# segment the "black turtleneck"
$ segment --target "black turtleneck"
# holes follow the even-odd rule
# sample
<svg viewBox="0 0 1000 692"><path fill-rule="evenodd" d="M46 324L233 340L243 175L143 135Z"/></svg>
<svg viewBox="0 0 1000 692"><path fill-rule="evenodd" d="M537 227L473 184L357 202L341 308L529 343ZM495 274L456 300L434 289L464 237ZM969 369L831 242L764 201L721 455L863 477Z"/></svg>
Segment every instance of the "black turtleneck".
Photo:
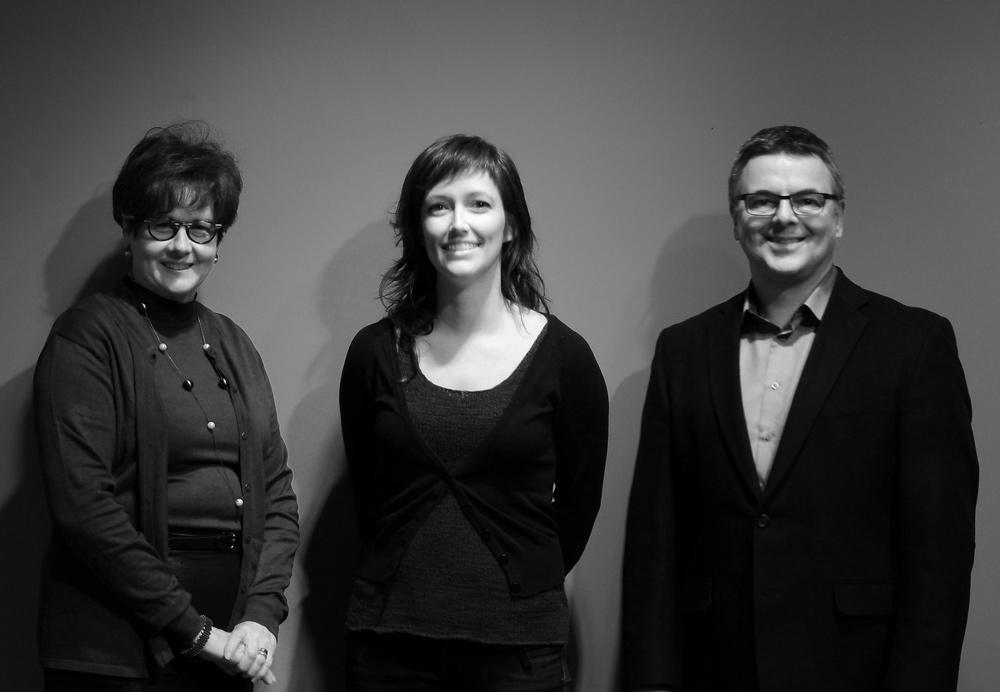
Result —
<svg viewBox="0 0 1000 692"><path fill-rule="evenodd" d="M196 300L185 303L167 300L129 280L129 287L146 307L146 315L154 328L149 330L149 342L155 345L154 329L180 373L175 370L167 356L162 354L156 358L155 382L165 410L168 439L168 521L171 530L240 530L241 509L235 502L240 496L238 433L234 410L227 391L219 386L219 378L204 350ZM183 385L185 379L195 386L187 391ZM205 337L211 344L213 335L206 331ZM214 422L214 430L209 430L208 421Z"/></svg>

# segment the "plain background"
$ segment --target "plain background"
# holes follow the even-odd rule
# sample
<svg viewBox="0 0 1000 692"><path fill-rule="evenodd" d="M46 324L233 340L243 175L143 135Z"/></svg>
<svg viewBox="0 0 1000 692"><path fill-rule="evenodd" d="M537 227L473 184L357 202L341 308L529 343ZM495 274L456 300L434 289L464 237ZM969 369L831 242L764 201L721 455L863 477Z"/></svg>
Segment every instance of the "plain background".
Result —
<svg viewBox="0 0 1000 692"><path fill-rule="evenodd" d="M649 362L657 330L742 290L748 277L726 213L725 178L740 142L761 127L790 122L811 128L834 147L849 193L838 263L861 285L951 317L971 390L982 471L973 595L960 686L964 692L993 692L1000 682L995 640L1000 611L994 577L1000 567L1000 518L995 460L1000 447L998 223L1000 140L1000 5L994 2L670 2L507 1L213 2L8 2L0 31L0 302L4 326L0 338L0 543L3 553L0 688L35 690L40 680L33 637L40 564L48 527L30 426L30 384L33 365L55 316L120 270L120 234L111 217L110 187L126 154L149 127L182 118L203 118L240 159L246 186L239 218L200 297L251 334L268 367L300 497L303 538L278 651L276 691L340 689L343 609L356 546L345 479L336 392L345 350L355 331L382 314L375 296L380 275L396 255L388 217L409 162L433 139L456 132L481 134L509 151L520 168L541 246L539 260L557 315L587 338L601 364L611 395L611 440L602 510L586 554L570 579L577 690L615 690L618 661L619 578L624 517Z"/></svg>

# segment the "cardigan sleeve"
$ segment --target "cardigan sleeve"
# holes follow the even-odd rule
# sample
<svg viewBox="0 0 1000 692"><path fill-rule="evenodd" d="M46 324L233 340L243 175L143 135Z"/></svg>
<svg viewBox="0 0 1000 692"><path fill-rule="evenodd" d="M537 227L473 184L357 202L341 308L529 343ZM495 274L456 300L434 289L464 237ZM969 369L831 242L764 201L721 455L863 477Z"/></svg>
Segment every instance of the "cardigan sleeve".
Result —
<svg viewBox="0 0 1000 692"><path fill-rule="evenodd" d="M607 388L599 366L588 344L575 332L566 328L560 347L560 389L555 421L555 440L557 460L554 505L564 563L564 570L567 574L581 557L588 540L600 506L608 442L608 427L609 409Z"/></svg>
<svg viewBox="0 0 1000 692"><path fill-rule="evenodd" d="M374 407L372 383L376 365L376 336L372 327L368 327L357 334L349 347L342 373L339 391L341 422L346 458L358 513L359 528L363 537L369 537L373 526L371 500L374 496L375 460L374 443Z"/></svg>
<svg viewBox="0 0 1000 692"><path fill-rule="evenodd" d="M292 485L292 473L287 463L287 449L280 432L272 389L260 358L255 349L250 345L257 373L254 381L261 390L255 404L265 409L269 429L260 435L266 440L262 463L266 503L261 550L255 576L248 592L247 602L241 620L250 620L266 627L277 637L278 626L287 617L288 607L284 593L290 581L294 556L299 544L298 505Z"/></svg>
<svg viewBox="0 0 1000 692"><path fill-rule="evenodd" d="M38 361L34 377L34 413L39 454L54 533L59 541L79 559L110 594L152 634L165 633L176 647L190 643L199 631L198 613L190 606L191 595L183 589L164 560L134 525L128 513L115 497L118 484L135 482L135 463L114 464L116 456L122 447L120 436L135 432L118 429L123 419L115 414L121 403L126 377L114 366L113 341L89 313L71 311L57 322Z"/></svg>

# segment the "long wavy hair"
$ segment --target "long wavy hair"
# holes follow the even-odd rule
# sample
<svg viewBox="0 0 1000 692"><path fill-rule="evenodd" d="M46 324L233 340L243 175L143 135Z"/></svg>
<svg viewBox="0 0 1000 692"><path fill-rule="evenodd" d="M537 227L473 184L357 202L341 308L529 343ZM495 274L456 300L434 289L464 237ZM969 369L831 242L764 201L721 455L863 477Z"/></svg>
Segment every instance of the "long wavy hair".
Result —
<svg viewBox="0 0 1000 692"><path fill-rule="evenodd" d="M479 137L456 134L438 140L417 156L404 179L393 221L397 245L402 245L402 253L381 281L379 297L397 331L401 345L411 350L414 338L431 332L437 311L436 272L427 255L423 233L424 204L428 192L439 183L467 173L486 173L498 189L512 238L503 244L501 252L501 294L509 303L548 313L548 305L543 282L534 259L536 241L520 177L512 160L504 151Z"/></svg>

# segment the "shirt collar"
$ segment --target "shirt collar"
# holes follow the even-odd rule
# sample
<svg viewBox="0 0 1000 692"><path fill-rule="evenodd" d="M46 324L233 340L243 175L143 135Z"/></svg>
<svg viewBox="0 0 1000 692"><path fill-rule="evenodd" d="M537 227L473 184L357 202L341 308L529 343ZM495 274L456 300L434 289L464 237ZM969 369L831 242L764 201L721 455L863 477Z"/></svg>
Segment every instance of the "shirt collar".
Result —
<svg viewBox="0 0 1000 692"><path fill-rule="evenodd" d="M831 267L793 316L791 326L793 330L800 324L804 323L811 326L818 326L827 308L838 273L836 267ZM743 330L752 329L751 325L756 325L755 329L759 331L762 325L770 325L771 328L780 332L781 328L763 317L757 305L755 292L751 283L745 294L743 309Z"/></svg>

